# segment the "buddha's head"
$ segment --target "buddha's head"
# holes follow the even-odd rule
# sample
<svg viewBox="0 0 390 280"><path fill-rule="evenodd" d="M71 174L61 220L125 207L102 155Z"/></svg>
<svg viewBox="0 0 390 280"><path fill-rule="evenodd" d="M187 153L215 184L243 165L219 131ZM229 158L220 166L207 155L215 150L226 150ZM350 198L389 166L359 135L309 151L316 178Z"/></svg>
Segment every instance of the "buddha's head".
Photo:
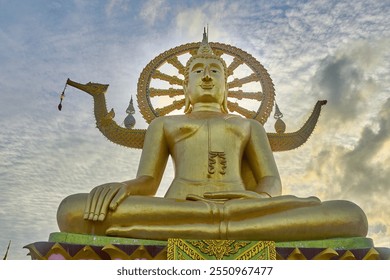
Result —
<svg viewBox="0 0 390 280"><path fill-rule="evenodd" d="M185 113L191 112L193 105L199 102L208 103L217 103L221 105L221 111L224 113L228 113L227 106L227 78L226 71L227 69L226 64L222 58L214 54L214 53L208 43L206 33L204 33L201 45L196 54L189 59L186 65L185 72L184 88L185 96Z"/></svg>

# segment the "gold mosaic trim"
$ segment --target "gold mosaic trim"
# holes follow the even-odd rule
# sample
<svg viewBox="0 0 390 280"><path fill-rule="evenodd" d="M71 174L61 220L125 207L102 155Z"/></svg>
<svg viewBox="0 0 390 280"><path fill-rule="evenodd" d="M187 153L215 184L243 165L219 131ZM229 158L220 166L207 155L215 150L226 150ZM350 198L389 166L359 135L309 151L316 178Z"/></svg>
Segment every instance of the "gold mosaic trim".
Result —
<svg viewBox="0 0 390 280"><path fill-rule="evenodd" d="M168 254L167 259L170 260L276 260L276 254L275 243L271 241L247 241L225 240L194 240L172 239L168 239Z"/></svg>

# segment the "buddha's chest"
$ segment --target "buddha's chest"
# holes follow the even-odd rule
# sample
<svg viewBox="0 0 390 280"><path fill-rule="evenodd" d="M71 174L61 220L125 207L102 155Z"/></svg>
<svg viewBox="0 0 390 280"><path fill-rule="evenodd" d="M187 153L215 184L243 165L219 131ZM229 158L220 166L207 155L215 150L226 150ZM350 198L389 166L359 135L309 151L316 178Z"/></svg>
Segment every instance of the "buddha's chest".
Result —
<svg viewBox="0 0 390 280"><path fill-rule="evenodd" d="M246 127L245 123L240 123L234 120L219 118L199 120L191 120L184 122L178 122L172 123L169 127L165 127L167 138L171 153L174 159L177 164L182 163L191 162L192 168L203 169L202 174L206 171L210 176L216 173L223 177L226 173L233 174L232 171L236 169L237 165L240 161L245 146L249 137L250 129Z"/></svg>
<svg viewBox="0 0 390 280"><path fill-rule="evenodd" d="M177 121L168 123L164 128L166 137L170 145L176 145L183 141L189 145L197 144L196 145L220 146L225 143L226 144L235 146L246 142L250 133L249 127L245 123L230 119L216 118L209 119L188 119L184 121Z"/></svg>

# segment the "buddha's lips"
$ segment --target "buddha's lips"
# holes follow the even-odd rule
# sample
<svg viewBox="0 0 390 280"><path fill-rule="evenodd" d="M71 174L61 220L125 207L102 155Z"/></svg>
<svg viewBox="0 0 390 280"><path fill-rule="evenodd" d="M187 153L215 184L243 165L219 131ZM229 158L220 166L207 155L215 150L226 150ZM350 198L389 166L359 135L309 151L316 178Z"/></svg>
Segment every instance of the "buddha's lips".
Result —
<svg viewBox="0 0 390 280"><path fill-rule="evenodd" d="M211 89L215 86L212 84L200 84L200 87L203 89Z"/></svg>

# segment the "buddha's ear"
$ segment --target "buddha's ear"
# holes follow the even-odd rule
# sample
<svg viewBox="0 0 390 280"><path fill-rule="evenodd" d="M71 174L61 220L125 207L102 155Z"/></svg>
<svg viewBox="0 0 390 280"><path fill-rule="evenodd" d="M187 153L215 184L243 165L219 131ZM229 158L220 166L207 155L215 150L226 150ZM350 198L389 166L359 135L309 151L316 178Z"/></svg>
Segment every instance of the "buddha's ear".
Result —
<svg viewBox="0 0 390 280"><path fill-rule="evenodd" d="M230 113L228 112L227 103L228 91L229 90L225 89L224 98L222 105L222 111L225 113Z"/></svg>
<svg viewBox="0 0 390 280"><path fill-rule="evenodd" d="M186 114L191 112L192 110L190 100L188 95L188 91L187 91L188 89L186 84L183 84L183 89L185 97L185 104L184 113Z"/></svg>

